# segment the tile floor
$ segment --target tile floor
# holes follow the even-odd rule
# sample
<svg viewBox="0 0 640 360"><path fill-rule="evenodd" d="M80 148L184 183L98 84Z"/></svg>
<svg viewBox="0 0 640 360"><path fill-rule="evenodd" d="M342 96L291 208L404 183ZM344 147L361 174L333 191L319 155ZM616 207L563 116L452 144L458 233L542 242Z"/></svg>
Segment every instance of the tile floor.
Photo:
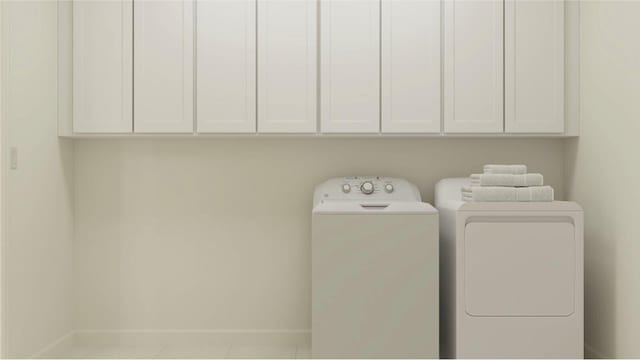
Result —
<svg viewBox="0 0 640 360"><path fill-rule="evenodd" d="M172 345L160 346L142 345L138 346L116 345L112 346L102 345L76 345L67 358L78 359L259 359L310 359L310 346L297 346L293 345L287 346L264 346L246 345L192 346L182 345L176 346Z"/></svg>

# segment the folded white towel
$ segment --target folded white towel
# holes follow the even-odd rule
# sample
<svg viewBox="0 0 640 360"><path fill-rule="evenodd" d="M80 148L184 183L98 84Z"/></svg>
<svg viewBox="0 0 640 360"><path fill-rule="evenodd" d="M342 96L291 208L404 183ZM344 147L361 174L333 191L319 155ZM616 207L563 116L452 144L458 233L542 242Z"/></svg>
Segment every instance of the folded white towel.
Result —
<svg viewBox="0 0 640 360"><path fill-rule="evenodd" d="M531 174L523 174L519 175L507 174L471 174L471 186L513 186L517 187L532 186L543 186L543 178L542 174L533 173Z"/></svg>
<svg viewBox="0 0 640 360"><path fill-rule="evenodd" d="M552 187L548 186L518 187L488 187L472 186L462 188L462 198L464 201L483 202L549 202L554 200L554 191Z"/></svg>
<svg viewBox="0 0 640 360"><path fill-rule="evenodd" d="M510 187L485 187L472 186L462 188L462 199L466 201L487 202L485 201L508 202L513 202L517 201L516 188Z"/></svg>
<svg viewBox="0 0 640 360"><path fill-rule="evenodd" d="M490 165L485 165L483 170L485 174L512 174L516 175L521 174L527 174L527 165L500 165L488 164Z"/></svg>

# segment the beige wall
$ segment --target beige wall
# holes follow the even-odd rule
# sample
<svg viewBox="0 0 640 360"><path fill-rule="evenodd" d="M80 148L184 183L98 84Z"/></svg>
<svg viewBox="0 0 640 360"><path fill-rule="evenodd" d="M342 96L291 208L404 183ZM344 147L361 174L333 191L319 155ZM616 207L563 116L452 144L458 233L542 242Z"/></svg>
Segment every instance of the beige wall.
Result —
<svg viewBox="0 0 640 360"><path fill-rule="evenodd" d="M57 139L56 2L2 2L4 19L2 23L4 75L3 80L3 156L10 145L19 149L19 169L6 171L4 202L6 213L3 241L3 303L4 308L3 329L5 340L3 351L4 357L29 357L70 332L72 328L71 264L73 232L72 143Z"/></svg>
<svg viewBox="0 0 640 360"><path fill-rule="evenodd" d="M581 12L582 40L581 59L582 63L581 76L581 138L567 141L566 162L568 197L582 204L585 210L586 237L585 263L586 277L585 292L585 337L591 351L606 357L640 357L640 343L638 339L640 332L640 232L638 212L634 206L640 202L638 186L640 175L639 159L640 153L640 64L640 1L583 1Z"/></svg>
<svg viewBox="0 0 640 360"><path fill-rule="evenodd" d="M11 10L11 33L12 53L7 57L9 78L3 87L10 90L6 102L8 145L20 148L20 169L8 173L8 235L3 254L8 319L4 319L8 348L5 356L28 357L73 329L217 329L308 329L310 325L310 212L313 187L328 177L355 174L379 174L405 177L418 184L426 201L433 201L433 185L442 177L465 176L489 162L526 162L532 171L544 172L547 182L556 188L559 200L564 196L564 140L500 139L277 139L141 140L78 140L75 145L56 139L55 3L24 2L5 6Z"/></svg>
<svg viewBox="0 0 640 360"><path fill-rule="evenodd" d="M0 358L5 354L6 339L5 316L5 305L6 294L3 288L4 286L5 262L4 257L5 251L4 247L5 231L6 227L4 227L6 210L5 206L6 192L5 180L7 153L5 147L7 134L5 128L4 97L4 70L4 40L3 36L4 12L4 6L0 2Z"/></svg>
<svg viewBox="0 0 640 360"><path fill-rule="evenodd" d="M216 329L259 329L285 330L310 328L310 217L312 194L315 185L330 177L357 174L375 174L404 177L418 184L425 200L432 201L434 183L444 177L467 175L481 170L484 163L527 163L531 170L544 173L548 183L557 189L558 199L563 197L563 140L447 139L244 139L160 140L80 140L75 145L75 192L76 235L74 249L76 302L75 316L77 329Z"/></svg>

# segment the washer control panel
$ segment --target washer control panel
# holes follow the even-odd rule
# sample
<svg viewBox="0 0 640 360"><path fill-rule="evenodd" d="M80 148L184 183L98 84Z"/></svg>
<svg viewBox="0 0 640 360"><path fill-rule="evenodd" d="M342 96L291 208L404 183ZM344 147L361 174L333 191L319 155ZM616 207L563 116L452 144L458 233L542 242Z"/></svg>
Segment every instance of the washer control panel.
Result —
<svg viewBox="0 0 640 360"><path fill-rule="evenodd" d="M373 176L350 176L352 177L334 178L329 180L317 186L314 196L314 205L324 201L350 201L373 202L406 201L416 201L420 202L421 198L417 187L404 179L387 177Z"/></svg>

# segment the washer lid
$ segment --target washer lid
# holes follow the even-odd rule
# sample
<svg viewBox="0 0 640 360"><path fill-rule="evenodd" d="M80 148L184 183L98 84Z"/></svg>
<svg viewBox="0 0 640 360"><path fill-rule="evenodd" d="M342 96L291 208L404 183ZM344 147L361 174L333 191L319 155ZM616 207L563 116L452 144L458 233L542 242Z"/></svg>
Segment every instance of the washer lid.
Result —
<svg viewBox="0 0 640 360"><path fill-rule="evenodd" d="M314 206L324 202L330 201L368 203L413 202L421 202L421 196L416 186L410 183L406 179L375 176L352 176L346 177L329 179L316 187L314 194Z"/></svg>

